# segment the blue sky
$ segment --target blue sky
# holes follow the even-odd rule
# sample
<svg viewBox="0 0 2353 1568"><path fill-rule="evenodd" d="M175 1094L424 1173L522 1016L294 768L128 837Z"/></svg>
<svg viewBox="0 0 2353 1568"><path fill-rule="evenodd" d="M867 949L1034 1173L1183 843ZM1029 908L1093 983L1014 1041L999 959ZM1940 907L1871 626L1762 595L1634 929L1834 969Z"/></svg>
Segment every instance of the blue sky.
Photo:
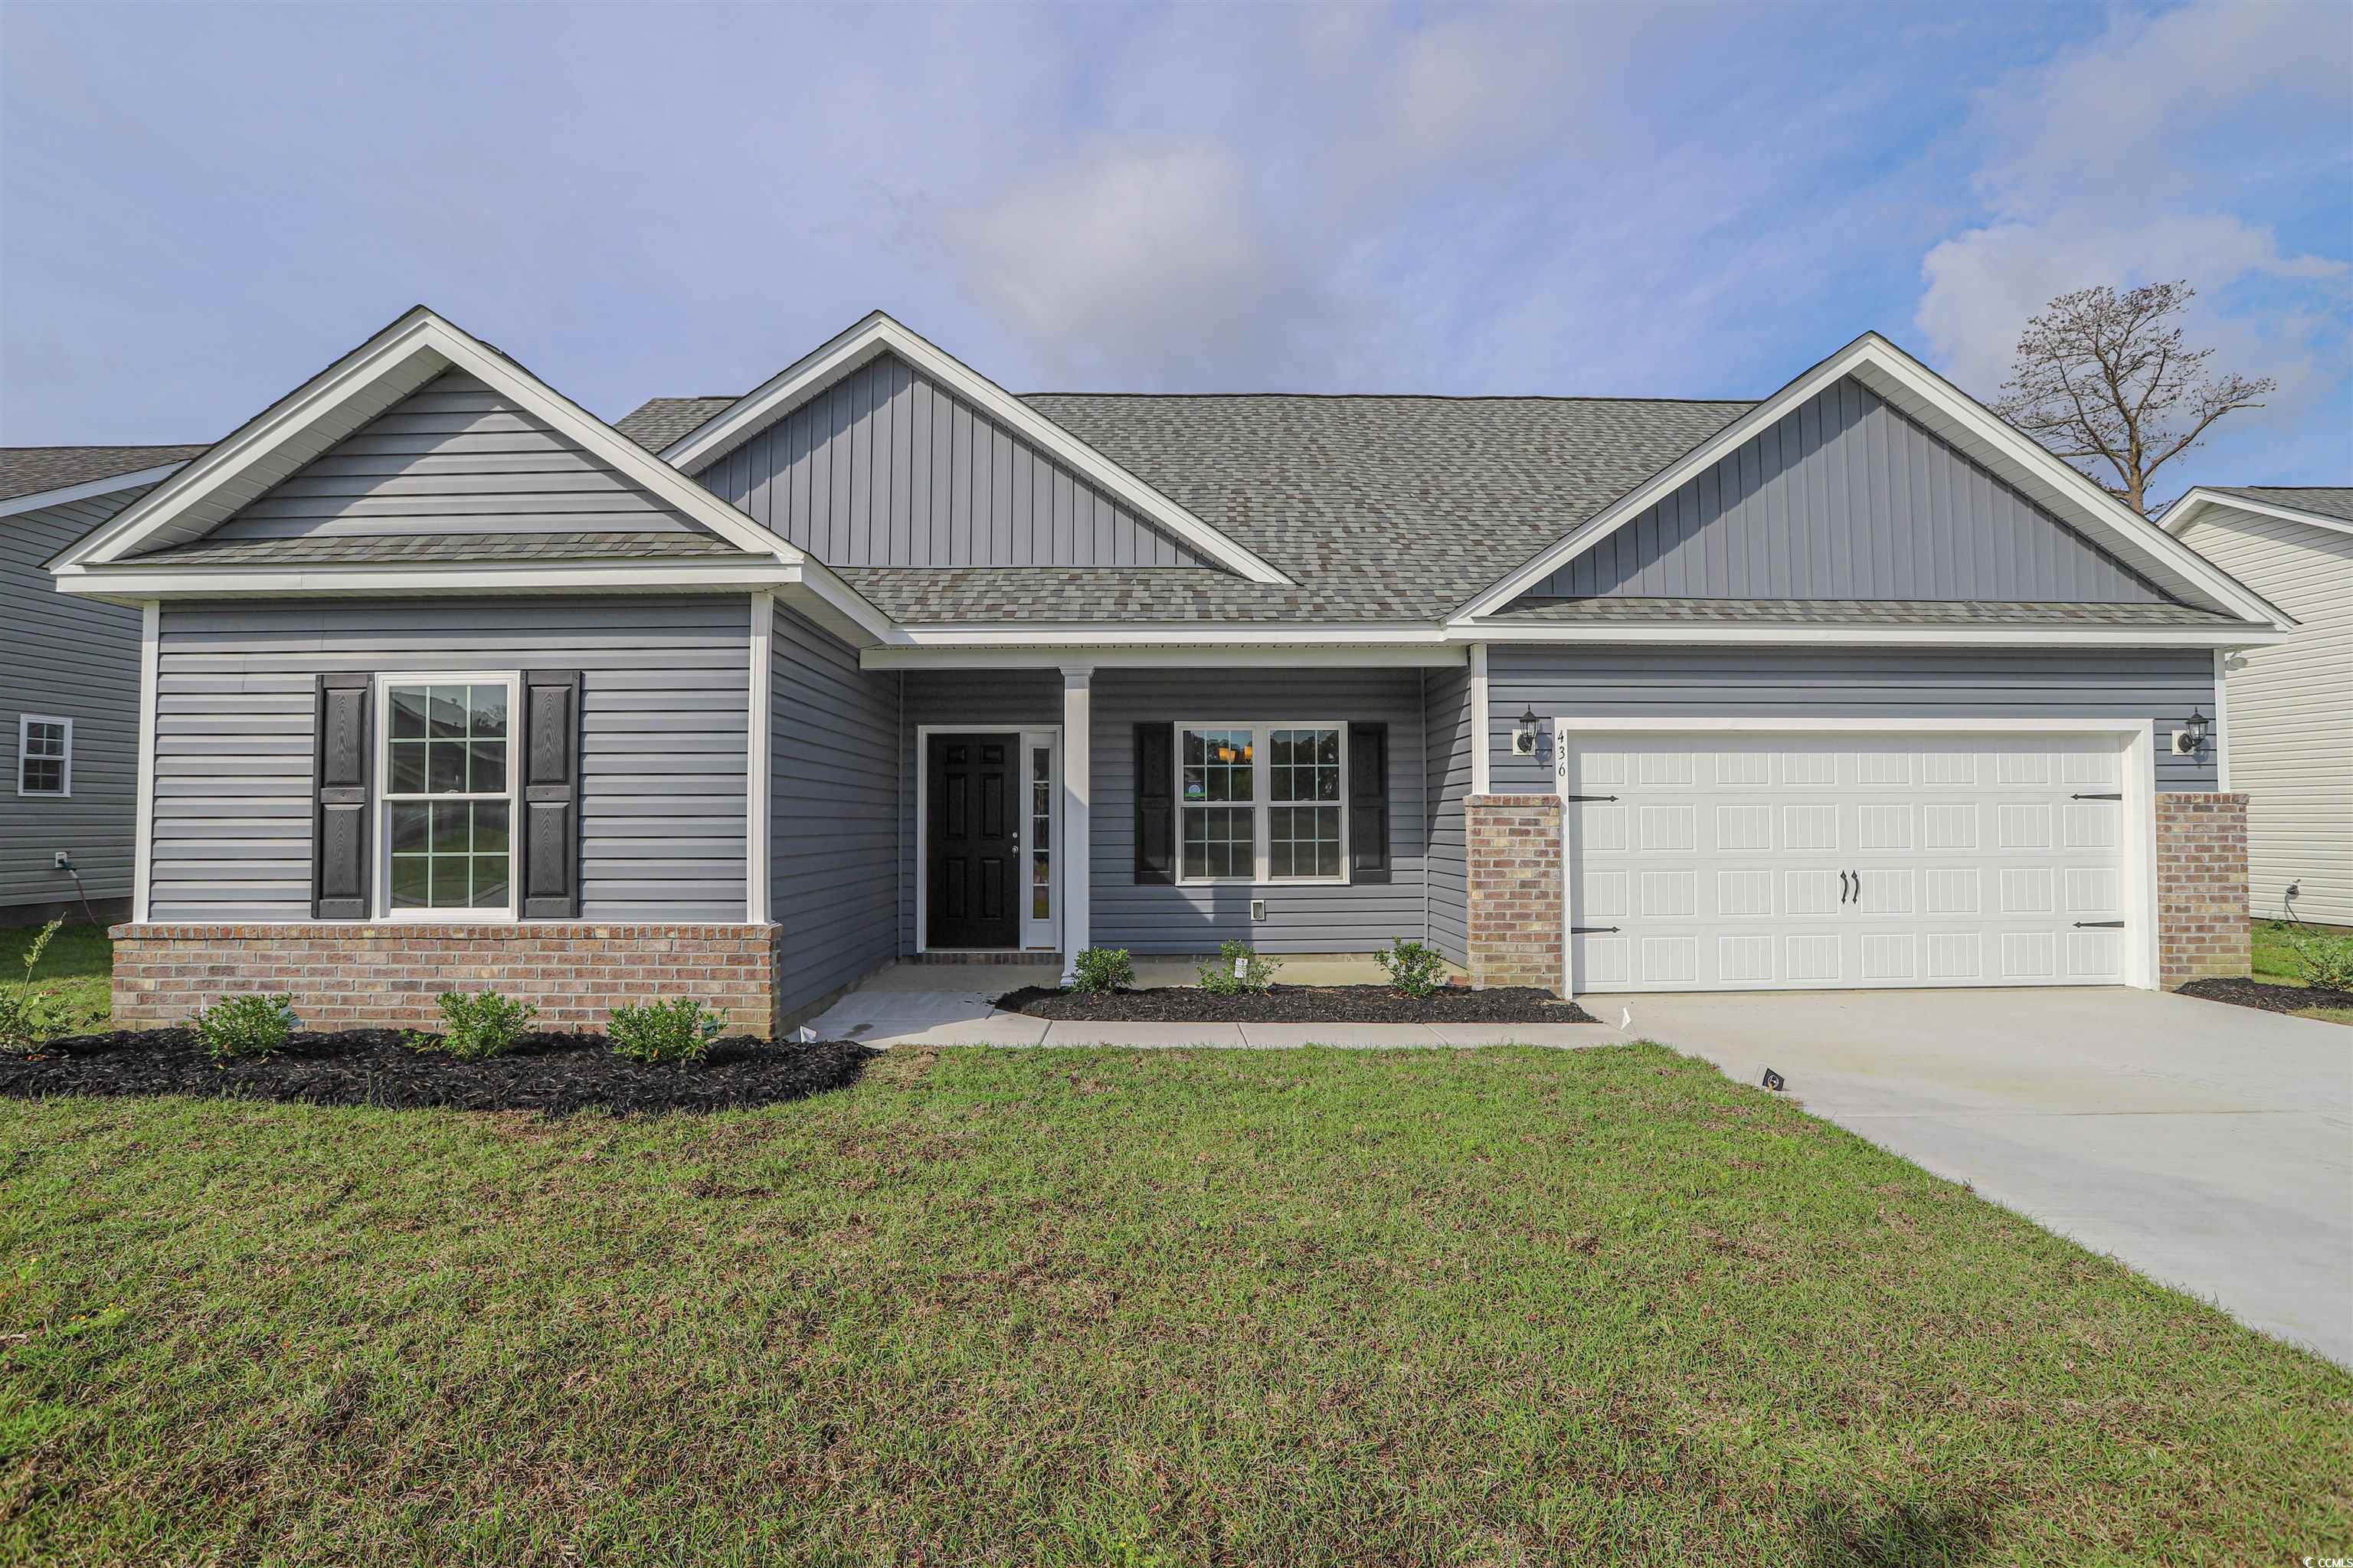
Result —
<svg viewBox="0 0 2353 1568"><path fill-rule="evenodd" d="M2159 477L2162 495L2194 482L2353 482L2353 7L2337 4L2175 6L1324 6L0 5L0 444L168 441L214 438L420 299L610 418L652 395L741 391L878 305L1014 389L1247 389L1760 396L1867 327L1883 331L1983 397L1996 390L2022 317L2063 288L2187 275L2203 290L2191 329L2232 368L2281 378L2278 398Z"/></svg>

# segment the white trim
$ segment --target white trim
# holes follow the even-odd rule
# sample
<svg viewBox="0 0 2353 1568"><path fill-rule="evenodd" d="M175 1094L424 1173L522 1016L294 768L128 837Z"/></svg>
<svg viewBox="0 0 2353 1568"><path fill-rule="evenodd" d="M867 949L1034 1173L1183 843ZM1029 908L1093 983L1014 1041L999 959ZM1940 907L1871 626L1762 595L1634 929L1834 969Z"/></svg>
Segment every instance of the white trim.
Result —
<svg viewBox="0 0 2353 1568"><path fill-rule="evenodd" d="M0 500L0 517L14 515L159 482L179 470L188 460L181 460L136 471L122 473Z"/></svg>
<svg viewBox="0 0 2353 1568"><path fill-rule="evenodd" d="M1567 746L1598 735L1637 733L2000 734L2067 734L2105 736L2119 741L2123 757L2122 906L2140 914L2126 947L2124 984L2140 989L2158 988L2158 915L2155 870L2155 720L2042 717L1868 718L1785 716L1650 717L1574 714L1552 717L1556 793L1565 794ZM1567 816L1563 813L1560 994L1572 996L1570 928L1575 923L1575 889L1568 885Z"/></svg>
<svg viewBox="0 0 2353 1568"><path fill-rule="evenodd" d="M1799 377L1604 511L1506 575L1460 609L1449 624L1472 620L1503 608L1780 419L1785 414L1850 374L1980 461L2002 465L2033 499L2191 586L2219 608L2261 625L2285 627L2276 609L2099 487L2086 476L2010 427L1883 337L1868 332Z"/></svg>
<svg viewBox="0 0 2353 1568"><path fill-rule="evenodd" d="M913 949L918 955L928 950L928 750L930 737L935 734L1001 736L1021 747L1026 734L1035 734L1051 726L974 724L919 724L915 728L913 768L915 776L914 881L915 927ZM1018 813L1015 844L1017 862L1026 872L1027 804L1025 797ZM1056 855L1054 900L1058 914L1063 906L1064 866ZM1026 905L1017 915L1017 946L1026 941ZM1026 755L1018 772L1020 779L1027 780Z"/></svg>
<svg viewBox="0 0 2353 1568"><path fill-rule="evenodd" d="M160 604L150 599L142 606L142 637L138 745L135 781L135 832L132 919L143 923L149 916L152 870L158 699L160 685Z"/></svg>
<svg viewBox="0 0 2353 1568"><path fill-rule="evenodd" d="M749 688L747 721L746 922L763 925L770 921L770 838L773 659L775 598L772 590L751 595Z"/></svg>
<svg viewBox="0 0 2353 1568"><path fill-rule="evenodd" d="M373 888L370 920L376 923L512 925L519 922L521 913L521 836L523 829L520 781L520 753L526 738L519 732L525 720L520 670L491 671L429 670L379 672L374 676L370 743L374 750L371 822ZM508 694L507 774L505 798L509 807L509 902L497 909L437 907L405 911L393 909L391 885L391 804L445 800L485 800L496 798L486 793L403 795L396 803L389 789L391 688L402 685L451 685L503 684Z"/></svg>
<svg viewBox="0 0 2353 1568"><path fill-rule="evenodd" d="M2110 647L2242 647L2282 643L2293 634L2293 627L2277 628L2251 621L2203 626L2157 625L1919 627L1772 623L1675 623L1662 620L1628 624L1561 625L1515 624L1482 620L1459 622L1454 632L1503 643L1684 644Z"/></svg>
<svg viewBox="0 0 2353 1568"><path fill-rule="evenodd" d="M882 313L876 311L664 449L661 459L685 473L696 472L805 401L885 352L895 355L1133 509L1250 581L1287 585L1292 580L1265 560L1013 396Z"/></svg>
<svg viewBox="0 0 2353 1568"><path fill-rule="evenodd" d="M1062 750L1059 761L1062 770L1062 835L1069 851L1062 855L1056 890L1061 910L1060 936L1063 957L1063 983L1075 979L1078 955L1092 946L1092 664L1071 663L1062 669Z"/></svg>
<svg viewBox="0 0 2353 1568"><path fill-rule="evenodd" d="M1021 736L1022 832L1018 846L1022 858L1021 875L1018 885L1022 900L1021 945L1024 950L1060 949L1060 923L1063 907L1060 885L1063 864L1063 847L1060 726L1023 730ZM1048 842L1050 877L1047 885L1050 916L1041 923L1029 914L1032 883L1028 876L1039 846L1029 832L1033 811L1029 810L1037 779L1029 768L1033 753L1041 747L1048 752L1049 785Z"/></svg>
<svg viewBox="0 0 2353 1568"><path fill-rule="evenodd" d="M2280 503L2260 502L2197 486L2175 502L2159 521L2161 528L2178 537L2209 507L2221 507L2316 527L2327 531L2353 536L2353 522L2321 514Z"/></svg>
<svg viewBox="0 0 2353 1568"><path fill-rule="evenodd" d="M1176 885L1181 886L1250 886L1255 887L1345 886L1352 881L1349 829L1349 726L1345 720L1224 720L1182 718L1172 721L1172 802ZM1271 748L1268 735L1274 730L1334 730L1339 736L1339 793L1334 801L1274 801L1271 793ZM1187 733L1249 733L1258 755L1252 759L1253 799L1250 802L1212 801L1188 802L1183 794L1183 736ZM1270 813L1276 808L1327 806L1338 810L1340 821L1340 873L1336 875L1275 877L1271 872L1271 834ZM1187 810L1224 810L1243 803L1252 807L1252 875L1249 877L1190 877L1184 871L1184 814Z"/></svg>
<svg viewBox="0 0 2353 1568"><path fill-rule="evenodd" d="M1411 645L1390 642L1333 647L1313 639L1285 642L1254 630L1248 639L1157 646L1130 644L1113 646L1081 639L1036 646L909 646L899 641L862 650L860 666L869 670L978 669L1061 669L1077 654L1097 668L1206 668L1261 665L1275 661L1289 668L1461 668L1467 662L1466 645L1433 640Z"/></svg>
<svg viewBox="0 0 2353 1568"><path fill-rule="evenodd" d="M2230 793L2230 733L2228 722L2228 650L2217 648L2213 653L2213 697L2215 711L2211 726L2216 759L2218 791Z"/></svg>
<svg viewBox="0 0 2353 1568"><path fill-rule="evenodd" d="M1472 768L1472 794L1479 795L1492 794L1492 715L1490 709L1489 646L1482 642L1472 646L1470 693L1473 716Z"/></svg>
<svg viewBox="0 0 2353 1568"><path fill-rule="evenodd" d="M71 799L74 720L69 716L20 712L16 743L16 792L18 798L36 800L63 800ZM62 726L62 752L57 757L29 758L26 752L29 727L36 724ZM54 790L29 790L25 788L26 763L29 760L54 760L60 763L60 789Z"/></svg>

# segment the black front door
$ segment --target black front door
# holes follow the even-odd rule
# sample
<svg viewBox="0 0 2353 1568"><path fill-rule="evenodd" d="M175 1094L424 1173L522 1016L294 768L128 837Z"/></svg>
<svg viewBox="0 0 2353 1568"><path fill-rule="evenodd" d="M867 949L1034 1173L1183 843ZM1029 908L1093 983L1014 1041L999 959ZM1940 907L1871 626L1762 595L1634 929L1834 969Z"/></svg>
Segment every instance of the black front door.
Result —
<svg viewBox="0 0 2353 1568"><path fill-rule="evenodd" d="M936 948L1013 948L1018 946L1017 791L1015 786L1019 751L1017 735L932 735L927 759L927 945Z"/></svg>

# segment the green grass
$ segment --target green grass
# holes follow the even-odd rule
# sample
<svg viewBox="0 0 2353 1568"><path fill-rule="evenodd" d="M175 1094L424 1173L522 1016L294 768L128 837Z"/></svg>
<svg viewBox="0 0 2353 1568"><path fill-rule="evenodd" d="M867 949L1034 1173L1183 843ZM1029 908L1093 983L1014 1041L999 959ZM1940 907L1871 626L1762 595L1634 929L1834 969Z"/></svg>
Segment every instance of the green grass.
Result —
<svg viewBox="0 0 2353 1568"><path fill-rule="evenodd" d="M56 988L72 1012L77 1028L86 1030L103 1028L111 1017L111 943L104 926L78 922L62 927L47 947L32 978L36 986ZM25 978L24 959L40 927L0 927L0 985L12 985Z"/></svg>
<svg viewBox="0 0 2353 1568"><path fill-rule="evenodd" d="M2252 924L2252 978L2269 983L2299 987L2307 985L2295 952L2286 940L2284 922L2257 920ZM2353 1009L2311 1008L2299 1010L2295 1015L2353 1025Z"/></svg>
<svg viewBox="0 0 2353 1568"><path fill-rule="evenodd" d="M1694 1060L1640 1045L1583 1052L899 1052L847 1093L755 1113L629 1122L166 1102L51 1102L1 1110L0 1561L343 1563L1554 1563L1594 1554L1666 1563L2251 1563L2353 1550L2353 1376L2265 1339Z"/></svg>

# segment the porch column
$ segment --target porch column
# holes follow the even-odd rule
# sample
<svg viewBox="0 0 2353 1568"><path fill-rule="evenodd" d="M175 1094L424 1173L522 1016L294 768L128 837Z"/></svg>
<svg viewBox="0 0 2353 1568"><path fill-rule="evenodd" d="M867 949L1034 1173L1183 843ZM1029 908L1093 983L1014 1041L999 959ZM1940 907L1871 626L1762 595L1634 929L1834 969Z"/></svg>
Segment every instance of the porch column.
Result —
<svg viewBox="0 0 2353 1568"><path fill-rule="evenodd" d="M1077 955L1092 945L1090 931L1091 841L1089 807L1091 792L1091 665L1067 665L1063 667L1062 761L1062 845L1060 853L1063 982L1074 980Z"/></svg>

